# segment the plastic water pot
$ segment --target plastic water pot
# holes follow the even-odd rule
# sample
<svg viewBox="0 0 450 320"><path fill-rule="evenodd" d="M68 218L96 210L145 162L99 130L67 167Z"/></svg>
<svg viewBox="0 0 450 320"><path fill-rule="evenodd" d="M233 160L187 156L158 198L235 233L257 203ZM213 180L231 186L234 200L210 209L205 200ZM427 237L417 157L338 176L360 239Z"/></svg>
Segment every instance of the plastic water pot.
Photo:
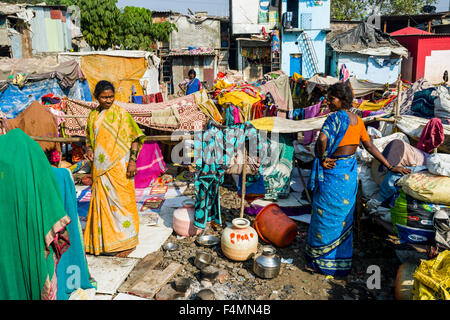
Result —
<svg viewBox="0 0 450 320"><path fill-rule="evenodd" d="M285 214L277 204L272 203L263 208L258 214L255 219L253 226L262 240L268 243L271 243L278 247L285 247L292 243L296 236L297 232L297 224Z"/></svg>

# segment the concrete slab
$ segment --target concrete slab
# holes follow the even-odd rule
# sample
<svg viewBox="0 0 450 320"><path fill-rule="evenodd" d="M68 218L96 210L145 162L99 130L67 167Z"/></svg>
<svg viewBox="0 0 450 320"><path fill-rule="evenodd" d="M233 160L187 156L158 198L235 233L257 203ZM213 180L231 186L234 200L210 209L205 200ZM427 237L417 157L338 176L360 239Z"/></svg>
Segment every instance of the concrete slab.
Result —
<svg viewBox="0 0 450 320"><path fill-rule="evenodd" d="M122 284L139 261L138 259L122 258L87 255L87 262L91 276L97 281L98 288L97 289L97 294L106 294L111 295L117 292L117 290L120 286Z"/></svg>
<svg viewBox="0 0 450 320"><path fill-rule="evenodd" d="M123 293L119 293L113 300L151 300L149 299L148 299L136 296Z"/></svg>

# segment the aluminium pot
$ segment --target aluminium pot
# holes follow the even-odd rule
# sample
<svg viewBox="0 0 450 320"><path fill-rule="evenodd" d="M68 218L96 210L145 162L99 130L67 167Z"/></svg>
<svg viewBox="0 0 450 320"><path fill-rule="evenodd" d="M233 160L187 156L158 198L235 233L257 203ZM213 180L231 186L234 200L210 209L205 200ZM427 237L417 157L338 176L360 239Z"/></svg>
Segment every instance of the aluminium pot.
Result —
<svg viewBox="0 0 450 320"><path fill-rule="evenodd" d="M270 246L263 246L263 253L254 260L253 267L253 272L261 278L270 279L275 277L279 274L281 266L281 261L279 257L275 255L276 251L274 247Z"/></svg>

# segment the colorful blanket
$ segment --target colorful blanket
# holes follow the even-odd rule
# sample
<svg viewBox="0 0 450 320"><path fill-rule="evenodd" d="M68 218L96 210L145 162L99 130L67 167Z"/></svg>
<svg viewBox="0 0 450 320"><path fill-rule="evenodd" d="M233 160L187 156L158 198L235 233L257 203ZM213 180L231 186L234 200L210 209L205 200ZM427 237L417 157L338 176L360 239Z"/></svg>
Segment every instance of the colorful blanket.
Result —
<svg viewBox="0 0 450 320"><path fill-rule="evenodd" d="M205 127L207 120L207 116L200 110L195 101L194 95L190 95L160 103L148 104L135 104L116 101L115 103L126 110L138 124L151 128L166 131L173 131L177 130L188 131L197 131L201 130ZM67 115L86 116L86 118L68 118L64 125L65 133L69 136L84 136L87 117L92 109L96 108L98 104L94 102L88 102L68 99L64 101L63 107Z"/></svg>

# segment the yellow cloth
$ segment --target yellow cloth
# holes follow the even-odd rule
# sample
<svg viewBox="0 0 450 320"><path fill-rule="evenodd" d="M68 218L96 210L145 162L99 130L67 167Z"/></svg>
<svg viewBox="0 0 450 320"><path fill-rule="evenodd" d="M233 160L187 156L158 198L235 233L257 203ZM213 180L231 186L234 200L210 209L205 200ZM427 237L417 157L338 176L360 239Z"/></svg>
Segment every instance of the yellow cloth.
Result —
<svg viewBox="0 0 450 320"><path fill-rule="evenodd" d="M450 300L450 251L447 250L440 253L435 259L429 260L422 260L421 265L415 270L414 277L413 300Z"/></svg>
<svg viewBox="0 0 450 320"><path fill-rule="evenodd" d="M250 121L252 116L252 105L244 102L242 106L240 108L240 112L242 116L244 121Z"/></svg>
<svg viewBox="0 0 450 320"><path fill-rule="evenodd" d="M360 110L367 111L377 111L384 107L390 100L391 99L386 99L376 103L371 102L368 100L363 101L359 107Z"/></svg>
<svg viewBox="0 0 450 320"><path fill-rule="evenodd" d="M215 85L214 85L213 89L216 90L222 90L229 87L233 85L233 84L228 83L222 79L220 81L219 79Z"/></svg>
<svg viewBox="0 0 450 320"><path fill-rule="evenodd" d="M254 120L250 121L251 123L256 129L261 130L272 131L274 127L274 118L272 117L264 117Z"/></svg>
<svg viewBox="0 0 450 320"><path fill-rule="evenodd" d="M145 139L144 135L127 111L114 104L110 109L101 111L97 108L91 111L87 123L87 146L91 146L94 151L94 159L92 169L92 194L84 237L86 252L97 255L103 252L114 252L127 250L136 247L138 241L139 219L135 196L134 181L126 177L131 145L135 140L139 140L139 151Z"/></svg>
<svg viewBox="0 0 450 320"><path fill-rule="evenodd" d="M218 100L218 104L220 105L224 105L228 103L230 103L239 107L242 108L245 102L251 105L261 100L261 98L259 94L256 98L244 92L240 91L233 91L228 93L219 95Z"/></svg>
<svg viewBox="0 0 450 320"><path fill-rule="evenodd" d="M301 80L299 79L304 79L304 77L299 74L295 72L292 77L293 80L296 81Z"/></svg>
<svg viewBox="0 0 450 320"><path fill-rule="evenodd" d="M89 84L90 89L93 94L97 82L101 80L106 80L111 82L114 86L116 90L116 100L124 102L129 102L129 98L131 95L131 88L134 83L136 90L136 95L143 95L143 91L139 81L143 76L147 68L147 62L145 58L133 58L98 55L81 56L81 68Z"/></svg>
<svg viewBox="0 0 450 320"><path fill-rule="evenodd" d="M201 90L194 93L194 98L196 103L202 112L213 119L218 123L222 123L223 119L221 115L213 101L208 97L206 89Z"/></svg>

